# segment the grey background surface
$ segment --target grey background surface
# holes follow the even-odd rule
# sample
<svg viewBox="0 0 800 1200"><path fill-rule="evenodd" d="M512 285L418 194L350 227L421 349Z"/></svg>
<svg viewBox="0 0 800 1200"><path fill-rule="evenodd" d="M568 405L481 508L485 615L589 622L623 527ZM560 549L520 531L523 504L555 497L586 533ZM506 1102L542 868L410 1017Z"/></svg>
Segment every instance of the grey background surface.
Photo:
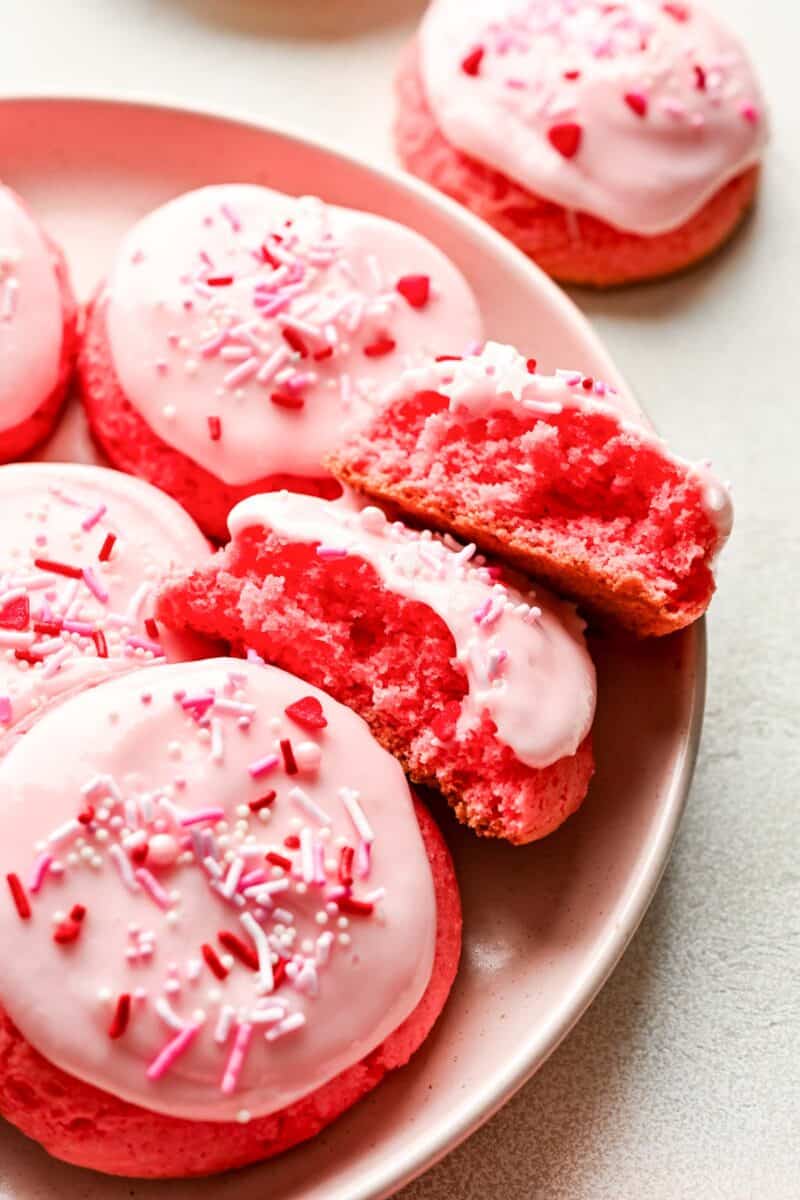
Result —
<svg viewBox="0 0 800 1200"><path fill-rule="evenodd" d="M750 45L772 104L773 136L757 212L731 246L700 270L673 281L610 295L575 294L662 431L686 456L709 456L734 486L737 522L710 622L711 669L703 748L688 810L665 880L640 931L604 991L563 1046L505 1109L458 1150L402 1193L402 1200L496 1197L500 1200L750 1200L789 1200L800 1195L800 1142L796 1133L800 1080L800 740L797 735L800 650L795 632L800 534L796 409L800 403L800 7L792 0L712 0ZM416 0L6 0L0 6L1 92L135 95L230 110L307 131L381 162L390 162L391 70L424 5Z"/></svg>

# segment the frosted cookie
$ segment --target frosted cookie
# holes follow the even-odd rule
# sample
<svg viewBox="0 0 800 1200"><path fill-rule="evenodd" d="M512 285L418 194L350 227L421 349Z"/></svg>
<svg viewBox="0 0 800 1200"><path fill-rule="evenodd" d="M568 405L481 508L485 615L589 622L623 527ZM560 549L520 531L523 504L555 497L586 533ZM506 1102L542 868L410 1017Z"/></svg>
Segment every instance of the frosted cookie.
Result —
<svg viewBox="0 0 800 1200"><path fill-rule="evenodd" d="M407 52L398 75L397 149L405 166L479 214L560 281L606 286L660 276L685 268L708 255L730 236L753 201L767 132L762 93L744 47L700 5L647 0L483 0L434 0L424 17L417 42Z"/></svg>
<svg viewBox="0 0 800 1200"><path fill-rule="evenodd" d="M108 681L46 713L0 763L0 934L5 951L0 972L0 1112L58 1158L108 1173L157 1178L208 1174L266 1158L315 1134L407 1059L424 1040L446 1000L458 963L461 923L459 897L449 854L432 820L412 797L399 765L376 744L362 720L330 697L282 671L225 659L161 666Z"/></svg>
<svg viewBox="0 0 800 1200"><path fill-rule="evenodd" d="M72 293L67 266L61 250L42 230L18 196L8 188L0 185L0 463L18 459L48 436L56 422L70 382L78 348L77 307Z"/></svg>
<svg viewBox="0 0 800 1200"><path fill-rule="evenodd" d="M28 719L53 700L116 672L159 660L203 657L211 647L201 639L174 636L153 618L156 586L166 572L210 555L208 544L194 523L175 502L146 483L106 469L79 465L30 463L0 467L0 739L23 728Z"/></svg>
<svg viewBox="0 0 800 1200"><path fill-rule="evenodd" d="M619 398L601 382L573 371L542 375L511 347L489 342L481 354L410 371L386 394L384 410L330 459L333 468L348 484L442 530L475 540L478 545L641 635L667 634L696 620L706 610L715 589L713 566L733 524L730 493L705 464L691 464L673 455L661 439L619 409Z"/></svg>
<svg viewBox="0 0 800 1200"><path fill-rule="evenodd" d="M440 346L459 352L482 334L474 296L458 271L432 244L406 228L370 214L328 206L313 198L298 199L254 185L221 185L185 194L144 218L125 238L108 280L91 309L80 367L82 395L94 435L115 466L150 480L180 501L209 535L224 540L229 508L249 494L283 488L335 498L340 489L321 465L343 430L354 427L369 414L375 396L404 366Z"/></svg>
<svg viewBox="0 0 800 1200"><path fill-rule="evenodd" d="M593 770L590 734L595 704L595 674L583 640L583 623L571 607L547 595L500 582L492 568L470 562L475 546L448 546L428 534L416 534L372 507L355 514L315 498L276 493L251 498L235 508L229 518L233 543L209 562L166 583L157 610L167 625L226 639L326 689L365 718L377 739L398 757L414 781L441 789L459 818L481 834L523 843L546 835L561 824L583 802Z"/></svg>

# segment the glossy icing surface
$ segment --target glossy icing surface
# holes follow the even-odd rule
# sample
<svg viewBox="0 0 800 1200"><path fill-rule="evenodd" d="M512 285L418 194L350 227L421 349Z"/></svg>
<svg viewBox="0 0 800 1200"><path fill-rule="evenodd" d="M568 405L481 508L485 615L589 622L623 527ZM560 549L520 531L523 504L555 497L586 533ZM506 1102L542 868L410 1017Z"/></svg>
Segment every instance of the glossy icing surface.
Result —
<svg viewBox="0 0 800 1200"><path fill-rule="evenodd" d="M534 193L570 209L590 213L623 230L652 236L680 226L731 178L759 160L767 137L764 104L759 85L743 47L710 13L694 3L665 3L655 0L434 0L420 26L421 69L430 105L445 136L462 151L500 171Z"/></svg>
<svg viewBox="0 0 800 1200"><path fill-rule="evenodd" d="M0 739L52 699L109 674L164 658L175 659L202 657L209 647L202 639L176 635L150 624L157 582L170 568L195 562L211 552L197 526L172 499L149 485L109 469L65 464L17 464L0 467Z"/></svg>
<svg viewBox="0 0 800 1200"><path fill-rule="evenodd" d="M482 335L475 299L462 276L432 244L404 227L379 217L249 185L222 185L185 194L145 217L125 238L107 286L107 328L115 370L126 396L159 437L229 484L246 484L274 473L323 476L321 461L345 429L367 416L377 393L401 368L429 353L459 352Z"/></svg>
<svg viewBox="0 0 800 1200"><path fill-rule="evenodd" d="M115 1095L157 1111L190 1118L241 1121L271 1112L310 1092L377 1046L415 1007L430 980L436 934L436 908L431 872L403 772L352 712L287 673L230 658L163 666L117 678L62 705L44 717L0 763L0 871L0 935L6 953L0 976L1 1001L28 1040L51 1062Z"/></svg>
<svg viewBox="0 0 800 1200"><path fill-rule="evenodd" d="M56 387L59 371L63 333L61 298L50 252L37 225L9 190L0 185L0 432L13 428L29 418Z"/></svg>
<svg viewBox="0 0 800 1200"><path fill-rule="evenodd" d="M317 542L320 557L351 554L372 564L387 589L430 606L450 628L469 685L455 736L462 736L479 723L482 713L487 710L497 727L497 736L523 762L536 768L575 753L592 725L596 697L595 672L583 639L584 624L571 605L558 601L540 588L523 593L496 581L485 567L471 563L474 549L446 543L430 535L414 533L398 522L390 524L379 509L369 506L356 514L314 498L282 492L250 497L234 508L228 522L233 537L252 527L264 527L292 541Z"/></svg>
<svg viewBox="0 0 800 1200"><path fill-rule="evenodd" d="M707 462L689 463L671 452L665 442L650 429L642 425L638 417L621 411L619 395L607 385L575 371L561 370L550 376L531 371L528 361L511 346L488 341L480 353L455 361L429 363L421 368L409 370L385 395L388 403L429 388L449 398L449 410L485 418L494 412L508 411L528 420L569 409L601 412L618 422L621 430L658 448L661 453L694 474L701 488L706 511L718 530L721 545L729 536L733 521L733 506L729 489L711 470Z"/></svg>

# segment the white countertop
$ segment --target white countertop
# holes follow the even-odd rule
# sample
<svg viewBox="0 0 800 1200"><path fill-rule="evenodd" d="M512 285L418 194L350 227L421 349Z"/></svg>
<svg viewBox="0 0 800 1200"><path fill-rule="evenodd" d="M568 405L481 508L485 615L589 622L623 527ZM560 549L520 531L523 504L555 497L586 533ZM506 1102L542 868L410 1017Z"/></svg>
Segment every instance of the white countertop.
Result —
<svg viewBox="0 0 800 1200"><path fill-rule="evenodd" d="M674 281L616 294L575 294L663 432L688 456L712 455L719 470L734 481L738 525L722 566L710 629L711 667L705 736L692 796L670 867L648 917L608 985L573 1034L513 1102L448 1159L402 1193L402 1200L678 1200L787 1200L800 1194L797 1109L800 1092L800 740L799 732L800 639L789 624L800 579L800 477L795 448L800 404L800 8L794 0L714 0L751 47L772 104L774 132L758 211L730 248L702 269ZM421 0L7 0L0 6L1 92L129 95L230 109L311 132L380 162L390 162L391 66L424 6Z"/></svg>

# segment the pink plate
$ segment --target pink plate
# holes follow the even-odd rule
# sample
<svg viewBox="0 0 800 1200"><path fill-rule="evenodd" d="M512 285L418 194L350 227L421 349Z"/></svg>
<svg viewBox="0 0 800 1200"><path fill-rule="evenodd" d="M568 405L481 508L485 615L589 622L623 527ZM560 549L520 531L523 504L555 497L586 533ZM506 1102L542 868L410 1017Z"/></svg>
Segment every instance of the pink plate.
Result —
<svg viewBox="0 0 800 1200"><path fill-rule="evenodd" d="M650 902L666 862L689 787L702 721L705 674L704 627L646 645L607 638L593 640L601 681L596 737L598 773L585 807L557 835L524 850L479 841L441 814L456 861L465 907L464 959L453 995L433 1034L411 1063L316 1140L266 1165L191 1186L192 1200L262 1200L370 1200L390 1194L477 1127L533 1073L574 1024L609 975ZM0 100L0 160L3 178L27 198L66 249L80 293L86 298L105 271L119 236L141 214L179 192L214 181L256 182L374 211L407 223L433 240L462 268L480 298L490 335L520 344L547 367L571 366L626 386L587 323L567 298L531 263L486 227L421 183L375 169L303 139L239 121L164 107L102 100ZM0 1128L0 1194L13 1200L79 1193L86 1200L122 1200L132 1194L129 1182L81 1173L56 1163L10 1128ZM44 454L88 460L94 452L74 410ZM183 1184L147 1185L152 1200L175 1196Z"/></svg>

